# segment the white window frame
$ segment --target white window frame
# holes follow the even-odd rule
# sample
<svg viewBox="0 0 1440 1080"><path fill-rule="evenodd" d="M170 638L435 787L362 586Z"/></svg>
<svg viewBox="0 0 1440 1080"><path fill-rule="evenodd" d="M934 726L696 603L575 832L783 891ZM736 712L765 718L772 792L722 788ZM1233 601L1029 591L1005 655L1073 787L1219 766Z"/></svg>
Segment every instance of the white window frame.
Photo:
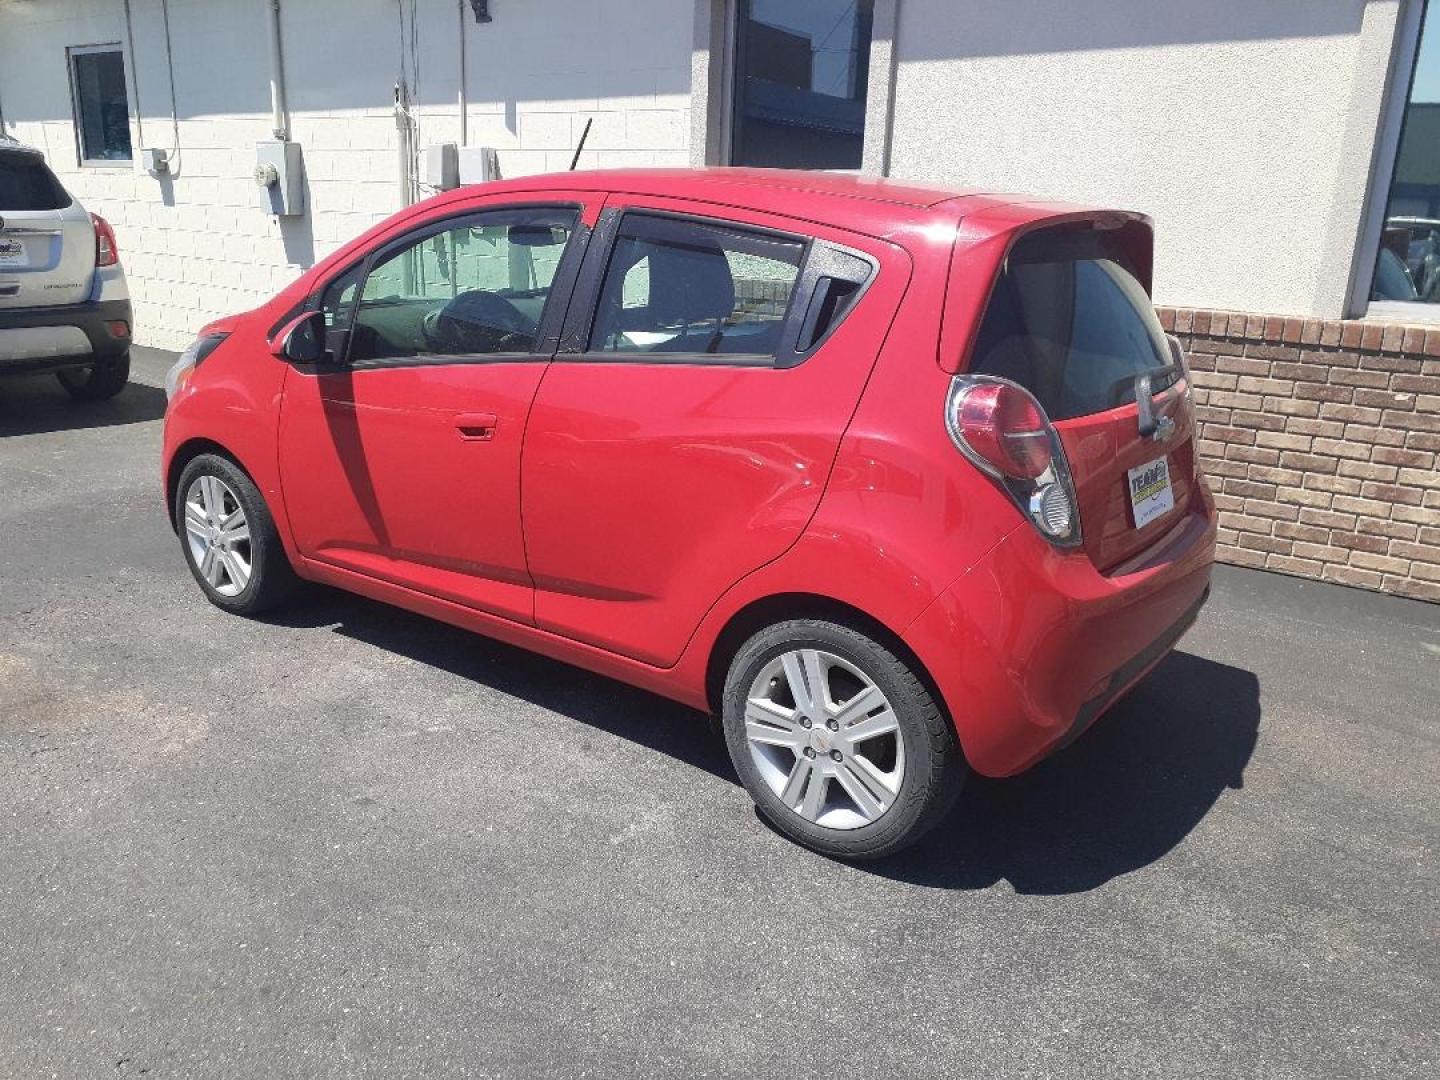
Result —
<svg viewBox="0 0 1440 1080"><path fill-rule="evenodd" d="M67 76L70 88L76 157L78 166L85 168L118 169L133 170L134 164L136 138L133 126L135 116L131 89L129 59L122 44L117 42L66 47ZM80 95L75 61L76 56L101 54L114 53L119 54L122 65L122 75L126 96L127 128L130 128L131 156L125 159L98 159L86 158Z"/></svg>

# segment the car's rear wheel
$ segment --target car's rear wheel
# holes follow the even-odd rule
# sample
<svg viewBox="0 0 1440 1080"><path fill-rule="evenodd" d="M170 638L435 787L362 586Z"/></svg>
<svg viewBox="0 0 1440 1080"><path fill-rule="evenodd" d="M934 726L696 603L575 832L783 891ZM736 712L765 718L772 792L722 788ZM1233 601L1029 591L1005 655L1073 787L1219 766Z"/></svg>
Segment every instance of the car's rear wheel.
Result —
<svg viewBox="0 0 1440 1080"><path fill-rule="evenodd" d="M89 367L56 371L58 381L73 398L86 401L101 400L111 398L119 394L128 382L130 371L130 357L128 352L117 358L99 361Z"/></svg>
<svg viewBox="0 0 1440 1080"><path fill-rule="evenodd" d="M175 516L187 564L206 597L217 606L234 614L255 615L270 609L290 598L298 583L262 495L247 475L234 463L219 455L201 454L188 463L182 473L176 491Z"/></svg>
<svg viewBox="0 0 1440 1080"><path fill-rule="evenodd" d="M750 638L732 660L724 691L723 724L731 760L760 812L782 833L823 854L850 859L878 858L908 847L946 815L961 787L967 770L952 726L918 673L908 661L854 628L823 620L799 619L774 625Z"/></svg>

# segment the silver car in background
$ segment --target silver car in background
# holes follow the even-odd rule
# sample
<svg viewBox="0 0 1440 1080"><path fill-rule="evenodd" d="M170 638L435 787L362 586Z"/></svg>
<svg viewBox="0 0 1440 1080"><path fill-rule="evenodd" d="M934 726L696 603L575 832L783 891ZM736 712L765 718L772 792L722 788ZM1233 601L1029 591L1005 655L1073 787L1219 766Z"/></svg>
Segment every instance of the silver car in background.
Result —
<svg viewBox="0 0 1440 1080"><path fill-rule="evenodd" d="M102 218L89 212L67 192L38 151L0 135L0 376L53 371L71 396L84 400L108 399L122 390L129 377L132 308L112 229Z"/></svg>

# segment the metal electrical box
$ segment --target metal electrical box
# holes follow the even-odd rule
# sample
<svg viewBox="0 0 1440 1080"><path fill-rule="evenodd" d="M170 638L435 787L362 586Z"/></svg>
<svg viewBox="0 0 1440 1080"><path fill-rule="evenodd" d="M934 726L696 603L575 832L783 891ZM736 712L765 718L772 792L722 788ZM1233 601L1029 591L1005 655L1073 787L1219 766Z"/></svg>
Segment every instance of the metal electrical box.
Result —
<svg viewBox="0 0 1440 1080"><path fill-rule="evenodd" d="M147 148L141 150L141 162L144 169L152 175L159 176L168 173L169 169L168 152L163 149Z"/></svg>
<svg viewBox="0 0 1440 1080"><path fill-rule="evenodd" d="M453 189L459 185L459 180L457 146L453 141L427 146L424 155L424 183L432 189L443 191Z"/></svg>
<svg viewBox="0 0 1440 1080"><path fill-rule="evenodd" d="M461 184L476 184L500 179L500 172L496 150L491 147L461 147L458 151L458 179Z"/></svg>
<svg viewBox="0 0 1440 1080"><path fill-rule="evenodd" d="M257 160L254 177L260 192L261 203L269 213L280 216L302 215L305 211L301 145L297 142L276 140L256 144Z"/></svg>

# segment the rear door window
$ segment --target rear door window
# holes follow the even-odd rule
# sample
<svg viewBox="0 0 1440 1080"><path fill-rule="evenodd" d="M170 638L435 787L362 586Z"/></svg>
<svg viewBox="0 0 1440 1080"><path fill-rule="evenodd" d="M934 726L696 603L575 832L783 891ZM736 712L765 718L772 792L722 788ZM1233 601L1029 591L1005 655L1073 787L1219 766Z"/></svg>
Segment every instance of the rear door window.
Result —
<svg viewBox="0 0 1440 1080"><path fill-rule="evenodd" d="M1179 376L1171 365L1168 345L1146 291L1129 268L1123 253L1100 232L1084 234L1039 232L1023 238L1012 251L997 282L978 335L971 371L1013 380L1033 393L1052 420L1062 420L1109 410L1133 402L1138 376L1152 374L1152 389L1158 392Z"/></svg>
<svg viewBox="0 0 1440 1080"><path fill-rule="evenodd" d="M802 241L686 220L628 212L623 218L603 282L589 347L594 352L775 356L807 246Z"/></svg>
<svg viewBox="0 0 1440 1080"><path fill-rule="evenodd" d="M0 214L6 211L19 212L50 211L63 209L71 205L71 198L43 160L37 155L0 151Z"/></svg>

